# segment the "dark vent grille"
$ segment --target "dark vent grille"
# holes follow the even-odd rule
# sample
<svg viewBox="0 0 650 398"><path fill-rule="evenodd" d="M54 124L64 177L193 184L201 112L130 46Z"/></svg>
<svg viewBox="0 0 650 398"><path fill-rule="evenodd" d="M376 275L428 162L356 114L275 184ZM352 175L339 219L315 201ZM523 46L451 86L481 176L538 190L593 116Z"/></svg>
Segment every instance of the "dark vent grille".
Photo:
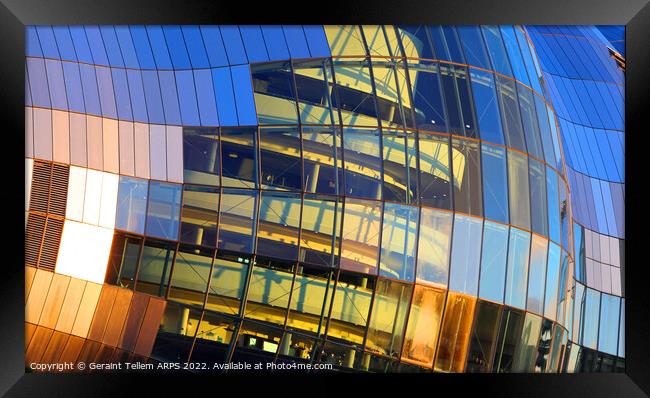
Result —
<svg viewBox="0 0 650 398"><path fill-rule="evenodd" d="M63 220L52 218L48 218L47 220L41 253L38 267L53 271L55 267L59 249L63 226Z"/></svg>
<svg viewBox="0 0 650 398"><path fill-rule="evenodd" d="M69 167L63 165L53 164L52 175L50 187L50 192L49 213L61 216L65 216L67 196L69 173Z"/></svg>
<svg viewBox="0 0 650 398"><path fill-rule="evenodd" d="M37 266L38 262L38 258L45 226L45 217L41 215L30 213L28 216L25 234L25 264L33 266Z"/></svg>
<svg viewBox="0 0 650 398"><path fill-rule="evenodd" d="M32 184L30 198L30 210L47 213L48 206L49 190L51 175L51 164L35 161L33 167Z"/></svg>

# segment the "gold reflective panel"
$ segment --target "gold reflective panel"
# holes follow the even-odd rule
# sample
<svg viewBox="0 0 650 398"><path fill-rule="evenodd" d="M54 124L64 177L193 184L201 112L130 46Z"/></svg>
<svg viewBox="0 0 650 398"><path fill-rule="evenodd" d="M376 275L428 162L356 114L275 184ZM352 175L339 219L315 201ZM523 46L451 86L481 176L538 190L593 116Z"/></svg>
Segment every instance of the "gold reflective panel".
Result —
<svg viewBox="0 0 650 398"><path fill-rule="evenodd" d="M293 288L287 321L287 327L316 333L324 329L326 318L329 312L329 308L334 288L334 279L331 271L315 268L308 268L303 266L299 266Z"/></svg>
<svg viewBox="0 0 650 398"><path fill-rule="evenodd" d="M327 333L328 338L332 338L344 340L354 344L361 345L364 338L372 296L375 281L367 276L352 274L341 272L336 287L332 301L331 310L331 317L328 328Z"/></svg>
<svg viewBox="0 0 650 398"><path fill-rule="evenodd" d="M292 72L291 66L289 62L274 62L272 63L259 63L251 65L251 73L255 102L259 124L296 124L298 121Z"/></svg>
<svg viewBox="0 0 650 398"><path fill-rule="evenodd" d="M366 51L362 36L358 26L354 25L325 25L324 28L331 52L332 56L364 56Z"/></svg>
<svg viewBox="0 0 650 398"><path fill-rule="evenodd" d="M224 257L219 256L215 259L210 281L206 305L206 309L229 314L238 314L241 300L250 264L249 258L232 256Z"/></svg>
<svg viewBox="0 0 650 398"><path fill-rule="evenodd" d="M307 263L325 266L333 266L339 253L340 237L340 228L342 216L342 202L333 197L305 195L303 202L302 215L301 236L299 261Z"/></svg>
<svg viewBox="0 0 650 398"><path fill-rule="evenodd" d="M435 362L434 370L442 372L461 372L464 370L476 302L476 298L462 294L450 291L448 297L444 315L439 344Z"/></svg>
<svg viewBox="0 0 650 398"><path fill-rule="evenodd" d="M334 93L332 89L334 84L330 59L322 59L311 61L302 61L294 62L293 66L298 100L298 110L302 124L318 124L322 125L335 124L339 122L338 112L332 109L332 97Z"/></svg>
<svg viewBox="0 0 650 398"><path fill-rule="evenodd" d="M377 126L378 124L371 70L367 61L335 61L334 68L337 91L336 106L340 109L341 115L341 121L343 125L360 126Z"/></svg>
<svg viewBox="0 0 650 398"><path fill-rule="evenodd" d="M343 177L338 174L343 165L342 146L340 129L334 130L334 128L322 127L303 126L302 133L302 147L304 174L304 191L311 193L338 194L342 192Z"/></svg>
<svg viewBox="0 0 650 398"><path fill-rule="evenodd" d="M399 357L403 340L406 317L408 313L410 300L413 289L412 285L398 282L387 279L378 279L366 341L366 350L371 352L393 357Z"/></svg>
<svg viewBox="0 0 650 398"><path fill-rule="evenodd" d="M341 257L340 262L341 269L368 274L376 274L377 270L378 253L379 245L379 236L381 228L381 202L352 199L348 198L345 203L345 213L343 222L342 235Z"/></svg>
<svg viewBox="0 0 650 398"><path fill-rule="evenodd" d="M213 250L188 247L181 247L176 256L173 268L170 284L169 299L193 306L202 307L205 300L205 294L207 289L210 272L212 264Z"/></svg>
<svg viewBox="0 0 650 398"><path fill-rule="evenodd" d="M446 291L418 285L416 285L414 292L404 339L404 345L402 353L401 360L413 364L430 368L432 367L437 344Z"/></svg>
<svg viewBox="0 0 650 398"><path fill-rule="evenodd" d="M283 325L285 320L293 278L293 272L290 265L286 268L275 268L273 264L268 267L255 264L253 267L247 297L246 307L244 315L247 318ZM277 266L285 266L278 263Z"/></svg>

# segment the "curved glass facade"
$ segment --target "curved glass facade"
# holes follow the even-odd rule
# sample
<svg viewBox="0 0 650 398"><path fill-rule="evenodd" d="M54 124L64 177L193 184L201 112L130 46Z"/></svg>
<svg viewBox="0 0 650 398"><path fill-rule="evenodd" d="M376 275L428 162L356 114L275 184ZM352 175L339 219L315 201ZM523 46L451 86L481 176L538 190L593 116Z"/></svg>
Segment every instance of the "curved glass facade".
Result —
<svg viewBox="0 0 650 398"><path fill-rule="evenodd" d="M93 347L108 358L145 358L152 362L223 363L233 361L324 363L335 369L380 372L559 372L620 370L624 366L622 265L623 231L622 72L610 44L595 27L578 27L589 46L565 32L567 43L555 46L553 28L512 26L42 26L26 28L26 265L29 285L48 286L28 289L27 313L51 311L54 279L102 288L92 307L123 315L90 316L88 330L76 333L43 322L43 314L25 320L39 339L27 344L28 359L43 358L42 345L65 352L71 338L79 339L81 356ZM563 45L577 49L602 63L587 66L575 56L559 56ZM76 294L68 286L60 294L58 312L74 311L63 305ZM568 98L592 109L581 120ZM592 160L594 149L611 149L598 165ZM575 87L573 94L557 90L561 84ZM118 337L105 337L113 326Z"/></svg>

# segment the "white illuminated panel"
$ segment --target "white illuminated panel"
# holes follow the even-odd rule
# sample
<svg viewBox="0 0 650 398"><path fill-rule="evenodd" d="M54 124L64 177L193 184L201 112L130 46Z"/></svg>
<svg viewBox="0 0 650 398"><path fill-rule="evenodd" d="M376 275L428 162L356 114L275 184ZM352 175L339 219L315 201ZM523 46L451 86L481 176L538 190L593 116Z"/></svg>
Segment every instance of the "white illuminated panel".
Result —
<svg viewBox="0 0 650 398"><path fill-rule="evenodd" d="M99 225L106 228L115 228L115 222L116 210L119 181L119 176L116 174L104 173L102 184L102 189L100 210L99 219Z"/></svg>
<svg viewBox="0 0 650 398"><path fill-rule="evenodd" d="M70 169L68 185L68 189L66 209L66 218L77 221L83 221L84 201L87 169L73 166Z"/></svg>
<svg viewBox="0 0 650 398"><path fill-rule="evenodd" d="M103 283L106 271L112 242L113 230L101 227L85 224L70 220L66 220L64 225L58 257L55 269L56 273L62 274L98 283Z"/></svg>
<svg viewBox="0 0 650 398"><path fill-rule="evenodd" d="M83 219L84 222L89 224L98 225L100 208L102 187L103 173L99 171L88 169L85 190L85 195Z"/></svg>

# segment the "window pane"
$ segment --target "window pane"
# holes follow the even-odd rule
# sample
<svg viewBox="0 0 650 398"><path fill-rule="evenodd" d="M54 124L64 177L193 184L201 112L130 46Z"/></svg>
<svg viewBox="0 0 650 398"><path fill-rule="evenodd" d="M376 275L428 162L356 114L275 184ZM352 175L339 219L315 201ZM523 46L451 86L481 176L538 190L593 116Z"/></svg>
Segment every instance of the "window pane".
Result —
<svg viewBox="0 0 650 398"><path fill-rule="evenodd" d="M506 150L500 147L483 144L482 149L483 202L485 210L485 217L491 219L504 223L508 223L509 218L508 195L508 176L506 167Z"/></svg>
<svg viewBox="0 0 650 398"><path fill-rule="evenodd" d="M491 69L491 67L484 44L480 28L479 26L458 26L456 29L463 47L465 57L468 64L478 66L485 69Z"/></svg>
<svg viewBox="0 0 650 398"><path fill-rule="evenodd" d="M412 285L405 284L385 279L379 279L377 284L366 343L366 350L388 356L395 357L399 357L402 345L406 318L413 289Z"/></svg>
<svg viewBox="0 0 650 398"><path fill-rule="evenodd" d="M329 266L335 265L336 257L339 253L340 237L340 229L342 214L342 203L334 198L313 196L309 196L305 195L303 202L302 215L301 236L299 261L318 265Z"/></svg>
<svg viewBox="0 0 650 398"><path fill-rule="evenodd" d="M515 84L514 82L506 78L497 76L496 79L500 105L502 112L503 125L507 146L511 147L526 153L526 146L523 133Z"/></svg>
<svg viewBox="0 0 650 398"><path fill-rule="evenodd" d="M597 350L599 314L600 312L600 292L589 288L586 288L586 298L584 310L583 337L582 342L584 346Z"/></svg>
<svg viewBox="0 0 650 398"><path fill-rule="evenodd" d="M219 186L220 165L221 161L220 156L219 138L217 129L183 128L183 149L184 169L183 182L188 183L206 185Z"/></svg>
<svg viewBox="0 0 650 398"><path fill-rule="evenodd" d="M543 316L543 308L546 272L547 252L548 241L536 235L532 235L529 276L528 285L527 302L526 309L535 313Z"/></svg>
<svg viewBox="0 0 650 398"><path fill-rule="evenodd" d="M181 199L181 185L155 181L151 181L149 188L149 201L147 209L146 235L172 240L176 240L178 236L179 222Z"/></svg>
<svg viewBox="0 0 650 398"><path fill-rule="evenodd" d="M221 132L222 155L224 160L222 163L222 185L228 187L235 187L252 188L256 187L257 177L256 137L257 133L256 129L246 128L223 128Z"/></svg>
<svg viewBox="0 0 650 398"><path fill-rule="evenodd" d="M375 281L367 276L351 274L341 271L337 283L332 302L331 317L327 334L329 338L333 338L345 340L354 344L362 345L365 333Z"/></svg>
<svg viewBox="0 0 650 398"><path fill-rule="evenodd" d="M241 190L232 190L224 189L221 196L220 217L218 239L218 248L222 249L242 252L247 253L252 253L255 234L257 203L258 200L256 191Z"/></svg>
<svg viewBox="0 0 650 398"><path fill-rule="evenodd" d="M481 26L481 27L492 63L496 71L507 76L512 76L512 75L508 58L498 26Z"/></svg>
<svg viewBox="0 0 650 398"><path fill-rule="evenodd" d="M432 367L433 360L437 344L445 297L445 291L440 290L418 285L415 288L408 318L408 322L404 337L404 345L401 360L421 366Z"/></svg>
<svg viewBox="0 0 650 398"><path fill-rule="evenodd" d="M335 124L339 122L338 113L332 109L331 105L332 101L333 73L331 67L331 62L327 59L318 59L320 60L294 62L293 66L298 100L298 109L301 122L308 124Z"/></svg>
<svg viewBox="0 0 650 398"><path fill-rule="evenodd" d="M451 209L450 174L451 174L449 156L449 142L448 138L434 135L429 135L420 133L418 141L419 141L420 193L420 201L422 205L445 209Z"/></svg>
<svg viewBox="0 0 650 398"><path fill-rule="evenodd" d="M184 185L183 198L183 204L181 214L181 224L180 241L201 246L215 247L217 239L217 225L219 201L219 190L214 188Z"/></svg>
<svg viewBox="0 0 650 398"><path fill-rule="evenodd" d="M558 294L558 285L560 266L560 261L561 251L559 246L552 242L549 244L546 279L546 283L544 307L544 316L555 321L556 317L556 313Z"/></svg>
<svg viewBox="0 0 650 398"><path fill-rule="evenodd" d="M426 208L421 208L421 214L419 230L417 273L416 279L418 283L431 284L446 287L447 285L449 265L449 253L453 214L449 212L444 212Z"/></svg>
<svg viewBox="0 0 650 398"><path fill-rule="evenodd" d="M335 78L336 82L336 94L333 99L333 106L341 111L341 121L343 125L364 126L378 126L377 114L373 89L370 72L367 61L337 61L334 65Z"/></svg>
<svg viewBox="0 0 650 398"><path fill-rule="evenodd" d="M262 363L272 361L279 348L282 337L282 330L276 328L250 321L243 321L241 327L232 360L234 362L260 362Z"/></svg>
<svg viewBox="0 0 650 398"><path fill-rule="evenodd" d="M398 74L396 68L391 66L383 66L380 60L373 61L373 73L375 88L378 113L380 121L382 126L394 128L404 126L404 112L400 100L409 105L409 101L407 92L403 91L406 86L406 81L403 72ZM401 93L407 94L403 98L399 99Z"/></svg>
<svg viewBox="0 0 650 398"><path fill-rule="evenodd" d="M517 83L517 88L519 95L519 99L521 114L528 152L530 155L539 159L543 159L543 152L537 116L536 115L534 99L534 94L528 89Z"/></svg>
<svg viewBox="0 0 650 398"><path fill-rule="evenodd" d="M302 133L302 143L304 175L304 188L305 192L329 194L338 194L343 191L343 183L342 166L343 162L340 129L335 130L330 128L325 128L303 126Z"/></svg>
<svg viewBox="0 0 650 398"><path fill-rule="evenodd" d="M223 363L226 359L231 341L234 335L235 327L235 320L225 317L221 315L206 311L197 329L196 340L193 347L191 357L191 362L207 363L207 370L212 370L213 364L219 363Z"/></svg>
<svg viewBox="0 0 650 398"><path fill-rule="evenodd" d="M530 212L528 158L524 155L514 151L508 151L508 165L510 208L510 212L511 224L530 231Z"/></svg>
<svg viewBox="0 0 650 398"><path fill-rule="evenodd" d="M544 236L548 236L548 228L547 224L548 218L547 211L545 177L544 170L545 168L543 164L529 157L529 175L530 189L531 215L532 231Z"/></svg>
<svg viewBox="0 0 650 398"><path fill-rule="evenodd" d="M378 130L345 129L343 133L343 140L345 164L345 193L352 196L373 199L381 199L382 186L381 183L381 165L380 134Z"/></svg>
<svg viewBox="0 0 650 398"><path fill-rule="evenodd" d="M487 141L504 145L503 131L501 126L500 113L496 95L494 77L492 73L486 72L471 68L470 75L472 83L472 89L474 102L481 139Z"/></svg>
<svg viewBox="0 0 650 398"><path fill-rule="evenodd" d="M380 256L380 275L402 280L413 281L415 272L415 259L417 230L419 211L417 207L406 206L392 203L385 203L384 208L382 235L382 242Z"/></svg>
<svg viewBox="0 0 650 398"><path fill-rule="evenodd" d="M171 279L171 286L168 299L201 308L205 299L212 261L213 254L213 250L207 249L194 249L189 247L183 248L182 245L176 256Z"/></svg>
<svg viewBox="0 0 650 398"><path fill-rule="evenodd" d="M449 292L441 331L440 341L436 357L434 370L444 372L462 372L465 366L468 347L471 335L470 335L472 323L474 316L474 310L476 303L476 299L472 297L453 292Z"/></svg>
<svg viewBox="0 0 650 398"><path fill-rule="evenodd" d="M481 173L480 162L479 143L474 141L453 139L452 144L453 148L452 153L452 166L454 177L454 207L455 211L478 216L482 215Z"/></svg>
<svg viewBox="0 0 650 398"><path fill-rule="evenodd" d="M173 258L175 254L176 245L168 243L152 240L146 240L144 246L142 256L137 275L137 282L134 290L158 296L165 296L171 272Z"/></svg>
<svg viewBox="0 0 650 398"><path fill-rule="evenodd" d="M417 163L415 141L414 133L406 135L396 132L383 130L382 134L383 146L383 168L384 172L383 179L383 196L384 200L400 202L413 203L417 195Z"/></svg>
<svg viewBox="0 0 650 398"><path fill-rule="evenodd" d="M334 288L334 276L332 271L308 267L299 267L293 287L289 313L287 321L287 327L304 330L315 333L323 332L331 303L331 299Z"/></svg>
<svg viewBox="0 0 650 398"><path fill-rule="evenodd" d="M240 301L241 301L249 267L250 259L246 257L242 257L218 255L215 259L210 279L206 309L224 313L237 315L239 312Z"/></svg>
<svg viewBox="0 0 650 398"><path fill-rule="evenodd" d="M481 247L481 236L483 227L483 223L482 219L456 214L454 218L453 241L451 255L451 268L449 282L449 289L475 296L477 295L480 257Z"/></svg>
<svg viewBox="0 0 650 398"><path fill-rule="evenodd" d="M506 277L506 287L505 304L524 309L526 305L526 293L527 287L528 267L530 244L531 234L515 228L511 228L510 233L507 274Z"/></svg>
<svg viewBox="0 0 650 398"><path fill-rule="evenodd" d="M163 362L170 362L185 363L188 359L191 348L201 317L201 311L193 309L173 303L167 303L164 314L162 317L160 327L152 350L151 357L156 360Z"/></svg>
<svg viewBox="0 0 650 398"><path fill-rule="evenodd" d="M331 51L332 56L345 56L349 55L364 56L366 53L365 47L359 27L356 25L325 25L324 28Z"/></svg>
<svg viewBox="0 0 650 398"><path fill-rule="evenodd" d="M263 192L260 204L257 250L258 255L269 256L275 258L289 260L295 260L297 256L299 226L300 222L301 202L300 194L290 194Z"/></svg>
<svg viewBox="0 0 650 398"><path fill-rule="evenodd" d="M537 358L535 361L535 366L534 371L537 373L544 372L547 366L549 359L549 354L551 350L552 329L553 323L547 319L543 319L542 326L539 337Z"/></svg>
<svg viewBox="0 0 650 398"><path fill-rule="evenodd" d="M260 128L260 149L261 177L260 181L263 189L278 189L301 190L302 174L300 139L300 134L297 128L281 127L283 128Z"/></svg>
<svg viewBox="0 0 650 398"><path fill-rule="evenodd" d="M258 63L251 66L251 72L255 101L255 106L257 111L259 124L294 124L298 122L296 103L296 98L293 81L291 66L289 62L275 62L273 63Z"/></svg>
<svg viewBox="0 0 650 398"><path fill-rule="evenodd" d="M485 221L484 226L479 288L480 287L479 297L501 303L503 302L506 267L508 247L508 226L488 221Z"/></svg>
<svg viewBox="0 0 650 398"><path fill-rule="evenodd" d="M477 138L476 128L469 90L469 83L467 80L467 70L461 67L457 67L447 64L440 64L440 70L442 81L442 89L446 104L449 133L469 137Z"/></svg>
<svg viewBox="0 0 650 398"><path fill-rule="evenodd" d="M524 320L524 312L509 309L505 309L502 315L498 341L497 342L497 348L494 360L493 368L493 372L500 373L507 373L511 372L516 350L519 344L522 332Z"/></svg>
<svg viewBox="0 0 650 398"><path fill-rule="evenodd" d="M549 238L553 241L559 243L560 241L560 212L559 191L558 178L557 173L547 166L546 169L546 188L547 196L548 214Z"/></svg>
<svg viewBox="0 0 650 398"><path fill-rule="evenodd" d="M133 289L135 280L138 261L140 260L140 255L142 239L134 237L127 236L120 233L115 233L113 240L107 273L105 282L126 288Z"/></svg>
<svg viewBox="0 0 650 398"><path fill-rule="evenodd" d="M249 289L247 295L247 302L244 317L284 325L293 278L293 270L284 264L272 264L253 265Z"/></svg>
<svg viewBox="0 0 650 398"><path fill-rule="evenodd" d="M140 234L144 234L148 189L148 181L146 180L121 176L119 180L119 185L115 228Z"/></svg>
<svg viewBox="0 0 650 398"><path fill-rule="evenodd" d="M343 222L341 256L341 268L347 270L369 274L376 274L378 252L381 215L381 203L377 202L352 199L347 198L345 202L344 208L345 213Z"/></svg>
<svg viewBox="0 0 650 398"><path fill-rule="evenodd" d="M535 362L537 355L537 344L539 340L539 335L541 330L542 318L531 313L526 313L519 343L516 349L512 369L513 372L531 372L534 370Z"/></svg>
<svg viewBox="0 0 650 398"><path fill-rule="evenodd" d="M496 341L499 329L501 312L501 307L500 305L484 301L479 301L476 310L476 314L468 356L466 372L470 373L479 372L485 373L490 371L492 364L492 358L496 349Z"/></svg>
<svg viewBox="0 0 650 398"><path fill-rule="evenodd" d="M409 64L408 67L413 99L413 110L415 115L416 129L435 132L447 132L447 127L445 116L445 111L440 89L440 76L437 62L432 64Z"/></svg>

